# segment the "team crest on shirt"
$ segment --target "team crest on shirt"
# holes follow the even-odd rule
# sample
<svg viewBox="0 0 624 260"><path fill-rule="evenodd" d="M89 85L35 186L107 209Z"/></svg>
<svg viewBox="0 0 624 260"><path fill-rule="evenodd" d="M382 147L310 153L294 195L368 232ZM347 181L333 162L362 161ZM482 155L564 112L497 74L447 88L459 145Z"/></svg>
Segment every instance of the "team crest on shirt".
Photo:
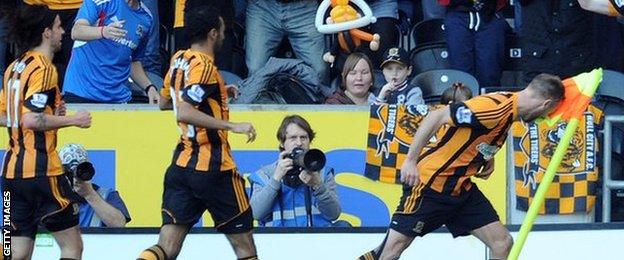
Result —
<svg viewBox="0 0 624 260"><path fill-rule="evenodd" d="M198 102L202 102L204 98L205 91L202 89L200 85L196 84L195 84L191 86L191 87L187 92L188 95L193 101Z"/></svg>
<svg viewBox="0 0 624 260"><path fill-rule="evenodd" d="M38 108L44 108L47 103L48 97L46 94L36 93L35 94L34 93L30 102L32 105Z"/></svg>
<svg viewBox="0 0 624 260"><path fill-rule="evenodd" d="M476 147L477 149L477 151L483 155L484 160L489 161L487 160L491 160L499 149L497 146L490 145L486 143L481 143Z"/></svg>
<svg viewBox="0 0 624 260"><path fill-rule="evenodd" d="M467 107L463 106L462 106L458 108L456 114L456 118L458 123L463 123L470 124L472 121L472 112Z"/></svg>

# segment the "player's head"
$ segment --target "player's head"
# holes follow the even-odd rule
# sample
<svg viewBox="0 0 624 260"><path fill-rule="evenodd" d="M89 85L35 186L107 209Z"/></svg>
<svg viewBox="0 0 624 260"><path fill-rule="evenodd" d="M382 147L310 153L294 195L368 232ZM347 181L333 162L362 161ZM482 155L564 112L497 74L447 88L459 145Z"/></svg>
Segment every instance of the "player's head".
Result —
<svg viewBox="0 0 624 260"><path fill-rule="evenodd" d="M315 133L312 129L309 123L302 117L298 115L291 115L284 118L278 130L277 134L277 138L280 143L279 147L281 151L286 151L291 152L295 148L302 148L306 150L310 148L310 144L315 137Z"/></svg>
<svg viewBox="0 0 624 260"><path fill-rule="evenodd" d="M466 86L460 82L456 82L451 86L444 90L442 94L440 104L447 105L451 103L458 102L462 102L472 98L472 91Z"/></svg>
<svg viewBox="0 0 624 260"><path fill-rule="evenodd" d="M216 8L207 6L202 6L196 7L186 11L184 17L185 29L191 44L198 43L203 43L210 40L214 45L215 51L219 50L223 44L225 24L223 19Z"/></svg>
<svg viewBox="0 0 624 260"><path fill-rule="evenodd" d="M9 25L9 41L16 44L20 53L27 51L42 45L49 45L54 52L60 50L62 37L64 33L59 16L44 5L23 5L13 11L11 15L11 21Z"/></svg>
<svg viewBox="0 0 624 260"><path fill-rule="evenodd" d="M534 120L539 117L546 115L556 108L560 101L562 101L564 97L564 87L560 78L549 74L542 73L538 75L532 80L524 91L527 95L526 99L519 103L524 109L519 110L520 116L524 121L529 122Z"/></svg>

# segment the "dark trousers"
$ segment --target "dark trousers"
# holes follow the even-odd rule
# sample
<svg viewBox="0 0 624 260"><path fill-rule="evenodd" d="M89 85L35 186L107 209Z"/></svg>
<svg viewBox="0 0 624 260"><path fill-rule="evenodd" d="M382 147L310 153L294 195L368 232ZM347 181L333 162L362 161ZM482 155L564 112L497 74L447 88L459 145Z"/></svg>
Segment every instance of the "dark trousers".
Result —
<svg viewBox="0 0 624 260"><path fill-rule="evenodd" d="M478 26L478 30L470 29L471 19L470 13L449 10L444 21L449 54L449 60L452 69L464 71L476 77L479 83L480 87L485 87L500 86L500 81L504 59L505 37L505 30L509 27L502 16L495 15L492 19L486 22L484 17L480 17L480 22ZM476 25L477 16L473 14L472 25Z"/></svg>

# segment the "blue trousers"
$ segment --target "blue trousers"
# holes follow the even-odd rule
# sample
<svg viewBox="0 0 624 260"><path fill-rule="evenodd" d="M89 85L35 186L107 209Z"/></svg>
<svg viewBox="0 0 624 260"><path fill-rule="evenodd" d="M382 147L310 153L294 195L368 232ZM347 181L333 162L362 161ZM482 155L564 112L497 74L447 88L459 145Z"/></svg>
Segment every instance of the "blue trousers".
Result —
<svg viewBox="0 0 624 260"><path fill-rule="evenodd" d="M505 31L508 26L506 22L502 16L496 15L489 21L485 22L483 17L478 18L472 13L449 10L446 15L444 22L448 47L450 64L452 69L464 71L476 77L479 83L480 87L485 87L500 86L500 81L504 59L505 41Z"/></svg>

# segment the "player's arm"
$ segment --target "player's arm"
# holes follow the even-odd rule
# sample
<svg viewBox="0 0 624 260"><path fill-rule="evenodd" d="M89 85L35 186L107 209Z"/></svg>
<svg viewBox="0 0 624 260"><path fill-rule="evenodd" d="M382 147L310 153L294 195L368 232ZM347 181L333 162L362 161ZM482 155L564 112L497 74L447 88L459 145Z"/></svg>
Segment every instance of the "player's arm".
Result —
<svg viewBox="0 0 624 260"><path fill-rule="evenodd" d="M416 168L417 163L422 150L432 137L442 125L451 121L449 108L447 105L446 107L432 111L425 117L418 128L410 147L406 158L401 168L401 181L411 186L417 184L418 182L419 175Z"/></svg>
<svg viewBox="0 0 624 260"><path fill-rule="evenodd" d="M66 127L74 126L82 128L86 128L90 127L91 123L91 114L87 111L82 110L71 116L58 116L54 115L46 114L42 112L39 113L35 112L28 112L22 115L22 127L30 129L36 131L45 131L58 129ZM5 118L5 126L6 124L6 116Z"/></svg>
<svg viewBox="0 0 624 260"><path fill-rule="evenodd" d="M178 121L208 129L226 130L236 133L246 134L248 137L248 142L254 141L256 136L256 132L254 128L251 124L246 122L240 123L235 123L215 118L198 110L196 107L207 99L212 91L218 91L218 85L214 84L194 84L183 89L180 102L177 103L177 112L176 116Z"/></svg>
<svg viewBox="0 0 624 260"><path fill-rule="evenodd" d="M610 0L578 0L579 3L582 8L586 10L605 15L613 16L617 16L620 15L614 5Z"/></svg>

